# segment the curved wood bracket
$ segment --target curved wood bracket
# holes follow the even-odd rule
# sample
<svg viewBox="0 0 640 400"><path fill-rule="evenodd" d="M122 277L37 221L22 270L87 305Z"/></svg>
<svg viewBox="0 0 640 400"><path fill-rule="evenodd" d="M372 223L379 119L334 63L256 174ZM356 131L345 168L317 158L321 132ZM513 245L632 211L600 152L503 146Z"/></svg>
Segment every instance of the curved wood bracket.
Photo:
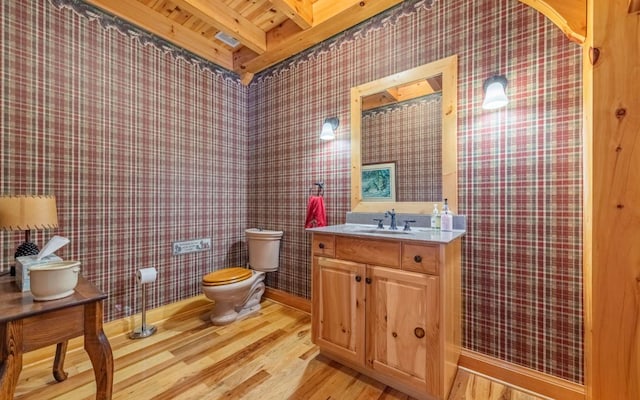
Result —
<svg viewBox="0 0 640 400"><path fill-rule="evenodd" d="M570 40L582 44L585 42L587 30L587 14L587 4L586 0L518 0L521 2L535 9L540 12L548 18L563 31Z"/></svg>

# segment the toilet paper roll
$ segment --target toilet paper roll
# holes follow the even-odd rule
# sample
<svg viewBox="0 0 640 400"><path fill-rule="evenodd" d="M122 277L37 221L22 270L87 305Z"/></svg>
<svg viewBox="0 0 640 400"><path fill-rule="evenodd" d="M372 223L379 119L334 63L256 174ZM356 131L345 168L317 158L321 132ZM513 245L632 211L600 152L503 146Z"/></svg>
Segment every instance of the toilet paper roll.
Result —
<svg viewBox="0 0 640 400"><path fill-rule="evenodd" d="M155 281L157 277L157 271L155 268L151 267L149 268L143 268L138 270L136 275L138 280L141 284L151 283Z"/></svg>

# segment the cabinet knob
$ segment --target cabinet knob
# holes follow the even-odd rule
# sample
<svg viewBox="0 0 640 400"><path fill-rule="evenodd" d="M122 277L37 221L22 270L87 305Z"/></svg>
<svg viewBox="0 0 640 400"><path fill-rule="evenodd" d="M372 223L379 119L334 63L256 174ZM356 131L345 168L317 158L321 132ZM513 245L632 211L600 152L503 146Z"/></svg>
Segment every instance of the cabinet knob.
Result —
<svg viewBox="0 0 640 400"><path fill-rule="evenodd" d="M365 281L367 284L371 284L372 282L371 278L367 277L365 280Z"/></svg>
<svg viewBox="0 0 640 400"><path fill-rule="evenodd" d="M424 329L420 327L416 327L414 330L414 333L417 338L423 338L425 335L425 331Z"/></svg>
<svg viewBox="0 0 640 400"><path fill-rule="evenodd" d="M416 255L415 257L414 255L414 260L416 263L420 263L422 261L422 257L420 255Z"/></svg>
<svg viewBox="0 0 640 400"><path fill-rule="evenodd" d="M324 243L319 243L319 245L318 245L320 249L324 249L325 247Z"/></svg>
<svg viewBox="0 0 640 400"><path fill-rule="evenodd" d="M396 332L392 332L392 336L395 338L397 338L397 336L398 336Z"/></svg>
<svg viewBox="0 0 640 400"><path fill-rule="evenodd" d="M360 275L356 275L355 279L357 283L358 282L361 282L362 279Z"/></svg>

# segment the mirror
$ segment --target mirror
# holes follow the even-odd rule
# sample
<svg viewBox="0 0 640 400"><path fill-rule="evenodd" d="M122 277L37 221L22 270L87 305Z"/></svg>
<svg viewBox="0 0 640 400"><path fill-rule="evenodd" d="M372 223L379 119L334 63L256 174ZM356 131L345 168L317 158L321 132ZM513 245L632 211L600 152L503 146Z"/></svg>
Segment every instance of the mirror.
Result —
<svg viewBox="0 0 640 400"><path fill-rule="evenodd" d="M430 214L434 203L442 203L443 197L447 198L451 210L457 210L457 57L456 55L351 88L351 146L352 151L351 208L353 212L382 212L395 207L396 212Z"/></svg>
<svg viewBox="0 0 640 400"><path fill-rule="evenodd" d="M362 201L438 202L443 199L442 188L442 74L391 88L361 98L361 131Z"/></svg>

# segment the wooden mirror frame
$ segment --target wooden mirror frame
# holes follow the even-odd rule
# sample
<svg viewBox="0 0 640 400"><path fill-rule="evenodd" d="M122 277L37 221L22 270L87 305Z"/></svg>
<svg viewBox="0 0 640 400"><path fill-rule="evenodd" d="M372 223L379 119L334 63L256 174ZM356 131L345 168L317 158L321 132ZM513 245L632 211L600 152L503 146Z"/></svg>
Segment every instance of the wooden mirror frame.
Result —
<svg viewBox="0 0 640 400"><path fill-rule="evenodd" d="M434 202L370 202L362 201L361 184L361 148L362 98L385 90L392 87L403 85L433 76L442 74L442 193L448 200L448 205L452 211L457 212L458 206L457 165L457 73L458 59L457 54L446 58L354 87L351 91L351 212L383 212L394 208L397 212L408 213L431 214Z"/></svg>

